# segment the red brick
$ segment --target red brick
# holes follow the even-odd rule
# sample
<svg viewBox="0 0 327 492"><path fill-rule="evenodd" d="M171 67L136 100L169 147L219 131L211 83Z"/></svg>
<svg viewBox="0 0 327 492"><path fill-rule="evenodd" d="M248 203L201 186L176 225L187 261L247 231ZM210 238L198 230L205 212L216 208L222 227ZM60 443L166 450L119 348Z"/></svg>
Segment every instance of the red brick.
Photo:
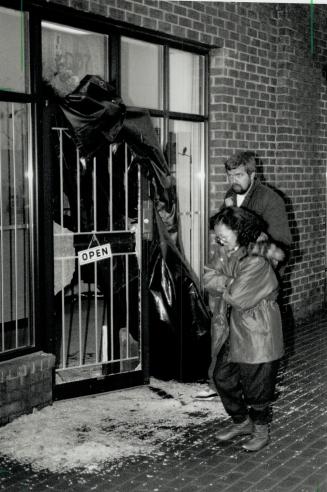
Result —
<svg viewBox="0 0 327 492"><path fill-rule="evenodd" d="M155 19L148 18L144 18L143 17L142 22L143 27L150 29L156 30L158 26L158 21Z"/></svg>
<svg viewBox="0 0 327 492"><path fill-rule="evenodd" d="M202 33L205 29L205 26L202 22L194 21L193 22L193 29L200 31L198 32L202 31Z"/></svg>
<svg viewBox="0 0 327 492"><path fill-rule="evenodd" d="M172 31L173 35L183 38L184 37L186 37L186 28L179 26L172 26Z"/></svg>
<svg viewBox="0 0 327 492"><path fill-rule="evenodd" d="M179 17L179 24L182 26L187 27L191 27L192 25L192 21L189 19L185 17Z"/></svg>
<svg viewBox="0 0 327 492"><path fill-rule="evenodd" d="M98 4L94 2L93 1L90 5L90 10L94 13L102 16L106 16L107 14L107 10L108 10L106 6L104 5Z"/></svg>
<svg viewBox="0 0 327 492"><path fill-rule="evenodd" d="M193 1L192 4L193 9L197 10L201 12L204 12L205 8L204 2L197 2Z"/></svg>
<svg viewBox="0 0 327 492"><path fill-rule="evenodd" d="M159 21L158 24L158 30L164 32L169 33L171 32L172 28L171 24L167 22L163 22Z"/></svg>
<svg viewBox="0 0 327 492"><path fill-rule="evenodd" d="M164 14L161 10L152 8L150 8L149 11L149 15L153 18L158 20L162 20L164 16Z"/></svg>
<svg viewBox="0 0 327 492"><path fill-rule="evenodd" d="M177 15L187 16L187 11L186 7L185 7L178 5L174 5L173 8L174 13L179 14Z"/></svg>
<svg viewBox="0 0 327 492"><path fill-rule="evenodd" d="M199 39L199 32L197 31L188 29L187 32L188 38L191 39L198 41Z"/></svg>
<svg viewBox="0 0 327 492"><path fill-rule="evenodd" d="M163 10L170 12L174 11L173 10L173 6L172 2L165 1L161 0L159 0L159 2L158 7Z"/></svg>
<svg viewBox="0 0 327 492"><path fill-rule="evenodd" d="M171 13L165 13L164 20L165 18L165 21L173 24L177 24L178 22L178 16Z"/></svg>
<svg viewBox="0 0 327 492"><path fill-rule="evenodd" d="M134 12L137 14L145 16L149 15L149 8L143 5L135 4L134 7Z"/></svg>
<svg viewBox="0 0 327 492"><path fill-rule="evenodd" d="M70 6L79 10L89 10L89 1L87 0L70 0Z"/></svg>
<svg viewBox="0 0 327 492"><path fill-rule="evenodd" d="M142 21L142 17L138 15L131 13L127 12L126 17L126 21L131 24L140 25L141 25Z"/></svg>
<svg viewBox="0 0 327 492"><path fill-rule="evenodd" d="M124 0L119 0L118 4L117 2L117 7L119 7L121 9L132 12L133 10L133 3L132 1Z"/></svg>
<svg viewBox="0 0 327 492"><path fill-rule="evenodd" d="M116 20L124 21L126 18L126 12L123 10L111 8L109 8L108 17L109 17Z"/></svg>

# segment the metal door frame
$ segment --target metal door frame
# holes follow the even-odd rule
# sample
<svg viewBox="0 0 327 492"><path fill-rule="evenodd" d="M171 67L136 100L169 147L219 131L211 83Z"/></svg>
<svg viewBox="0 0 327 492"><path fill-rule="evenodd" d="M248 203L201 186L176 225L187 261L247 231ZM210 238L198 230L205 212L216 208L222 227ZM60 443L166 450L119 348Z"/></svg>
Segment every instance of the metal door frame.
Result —
<svg viewBox="0 0 327 492"><path fill-rule="evenodd" d="M46 139L43 139L44 132L42 83L41 54L41 20L68 24L78 28L84 28L98 33L109 34L110 38L109 48L110 76L109 81L119 92L120 80L120 63L119 42L120 36L127 36L203 55L208 59L209 50L213 47L206 44L184 39L117 21L111 20L89 12L77 11L69 7L49 3L44 5L43 0L27 0L23 10L28 11L30 16L31 90L32 108L32 118L34 133L33 159L35 163L34 175L35 179L35 215L36 261L35 265L36 291L36 336L37 348L52 352L53 346L54 307L52 289L54 283L52 263L47 260L53 258L52 221L52 205L51 200L52 178L47 165ZM88 392L103 391L149 382L149 345L147 271L149 260L149 239L144 234L142 242L142 261L143 265L142 282L142 333L143 371L134 375L133 383L128 375L110 376L101 381L82 384L73 383L72 387L62 391L62 396L67 397ZM197 122L203 122L207 125L209 115L191 115L159 110L150 110L151 116L162 117L166 121L167 117ZM20 8L19 0L0 0L2 6ZM144 192L144 201L148 202L148 193ZM148 185L145 181L142 186L146 190ZM206 81L208 67L206 61Z"/></svg>

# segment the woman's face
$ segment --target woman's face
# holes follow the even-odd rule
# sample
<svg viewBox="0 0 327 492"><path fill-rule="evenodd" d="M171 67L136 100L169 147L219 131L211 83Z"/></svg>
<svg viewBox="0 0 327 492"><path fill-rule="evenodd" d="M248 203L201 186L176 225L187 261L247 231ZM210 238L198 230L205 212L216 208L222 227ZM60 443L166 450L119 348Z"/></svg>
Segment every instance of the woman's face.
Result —
<svg viewBox="0 0 327 492"><path fill-rule="evenodd" d="M236 233L234 231L224 224L220 222L220 223L214 226L214 230L217 242L218 242L222 245L223 245L227 252L228 251L232 251L238 246L237 237Z"/></svg>

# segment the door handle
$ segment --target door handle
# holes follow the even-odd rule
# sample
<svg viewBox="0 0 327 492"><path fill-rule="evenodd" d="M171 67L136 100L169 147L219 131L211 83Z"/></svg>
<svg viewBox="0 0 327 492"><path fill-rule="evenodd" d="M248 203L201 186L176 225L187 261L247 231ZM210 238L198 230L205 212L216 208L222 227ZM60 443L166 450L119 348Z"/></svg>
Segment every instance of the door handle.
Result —
<svg viewBox="0 0 327 492"><path fill-rule="evenodd" d="M151 241L153 237L153 204L151 200L147 199L148 200L143 200L142 211L142 229L143 237L148 240Z"/></svg>

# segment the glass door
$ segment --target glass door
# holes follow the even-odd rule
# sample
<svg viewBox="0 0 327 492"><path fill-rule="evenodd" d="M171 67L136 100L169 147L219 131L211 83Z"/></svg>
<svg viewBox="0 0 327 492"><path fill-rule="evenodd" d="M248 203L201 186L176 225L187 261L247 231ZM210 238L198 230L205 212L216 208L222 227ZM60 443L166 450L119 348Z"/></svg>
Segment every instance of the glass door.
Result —
<svg viewBox="0 0 327 492"><path fill-rule="evenodd" d="M74 160L71 155L69 161L73 164L67 168L67 153L70 143L64 128L53 128L61 150L56 166L58 182L54 189L54 284L56 323L56 351L57 361L56 384L105 375L116 374L141 369L141 331L140 266L141 262L139 221L139 210L140 178L137 166L130 165L130 154L125 144L111 146L99 153L83 167L76 151Z"/></svg>
<svg viewBox="0 0 327 492"><path fill-rule="evenodd" d="M141 285L140 174L138 166L133 164L129 149L124 143L111 145L98 151L93 158L86 160L80 158L58 105L51 103L51 95L65 96L74 89L85 75L98 75L108 81L108 48L109 40L107 36L43 21L42 30L43 81L50 95L50 102L45 109L44 118L47 122L49 143L47 151L49 171L51 175L54 253L53 257L54 287L56 374L56 385L105 376L141 370L142 366L141 347Z"/></svg>

